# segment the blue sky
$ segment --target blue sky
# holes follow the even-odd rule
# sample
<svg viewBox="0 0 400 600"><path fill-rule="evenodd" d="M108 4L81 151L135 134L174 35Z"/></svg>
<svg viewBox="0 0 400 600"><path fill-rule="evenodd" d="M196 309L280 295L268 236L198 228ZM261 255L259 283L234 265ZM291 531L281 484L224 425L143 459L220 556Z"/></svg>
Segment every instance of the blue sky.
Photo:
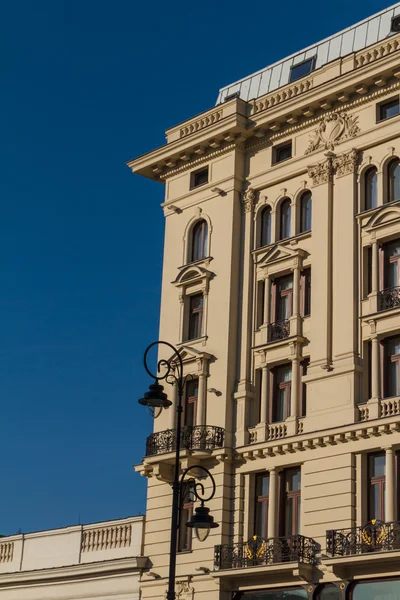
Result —
<svg viewBox="0 0 400 600"><path fill-rule="evenodd" d="M305 6L294 1L252 5L246 13L244 3L204 0L200 3L85 0L23 0L2 4L0 24L1 85L0 104L1 215L0 222L0 386L1 454L0 533L10 534L137 514L145 510L145 480L133 472L132 464L140 462L153 421L136 402L149 383L142 366L142 354L147 344L157 338L163 234L162 185L131 175L124 162L164 143L164 130L214 105L219 88L388 6L388 2L337 0L333 5L311 0Z"/></svg>

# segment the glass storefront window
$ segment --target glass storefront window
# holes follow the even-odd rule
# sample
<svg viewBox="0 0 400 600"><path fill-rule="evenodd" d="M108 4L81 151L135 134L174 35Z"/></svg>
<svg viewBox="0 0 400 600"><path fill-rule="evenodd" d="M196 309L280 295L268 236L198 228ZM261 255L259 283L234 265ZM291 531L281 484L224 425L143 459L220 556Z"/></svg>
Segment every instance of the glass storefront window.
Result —
<svg viewBox="0 0 400 600"><path fill-rule="evenodd" d="M367 582L357 583L353 589L351 596L351 600L400 600L400 579L396 580L392 580L372 582Z"/></svg>
<svg viewBox="0 0 400 600"><path fill-rule="evenodd" d="M301 589L284 589L249 592L243 594L242 600L302 600L300 599L308 600L308 592L303 588Z"/></svg>

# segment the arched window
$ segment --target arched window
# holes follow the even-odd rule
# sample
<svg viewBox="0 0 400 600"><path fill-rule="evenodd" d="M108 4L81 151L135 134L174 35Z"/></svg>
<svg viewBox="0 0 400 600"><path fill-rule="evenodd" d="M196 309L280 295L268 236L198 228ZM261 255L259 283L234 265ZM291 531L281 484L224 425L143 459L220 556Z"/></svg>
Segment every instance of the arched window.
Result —
<svg viewBox="0 0 400 600"><path fill-rule="evenodd" d="M282 240L286 238L290 237L291 221L291 202L289 198L287 198L282 201L280 208L280 222L279 239Z"/></svg>
<svg viewBox="0 0 400 600"><path fill-rule="evenodd" d="M304 232L311 231L312 215L312 195L310 191L307 191L302 194L300 202L300 233Z"/></svg>
<svg viewBox="0 0 400 600"><path fill-rule="evenodd" d="M260 243L259 245L260 247L271 244L271 209L268 205L262 209L260 220L260 227L261 231L260 236Z"/></svg>
<svg viewBox="0 0 400 600"><path fill-rule="evenodd" d="M365 176L365 210L371 209L377 207L377 195L378 191L377 186L377 170L375 167L371 167L366 171Z"/></svg>
<svg viewBox="0 0 400 600"><path fill-rule="evenodd" d="M196 222L193 228L192 233L192 237L191 252L190 261L193 262L201 259L207 257L208 247L208 229L207 222L203 219Z"/></svg>
<svg viewBox="0 0 400 600"><path fill-rule="evenodd" d="M389 163L388 168L388 180L387 201L390 202L400 200L400 161L397 157Z"/></svg>

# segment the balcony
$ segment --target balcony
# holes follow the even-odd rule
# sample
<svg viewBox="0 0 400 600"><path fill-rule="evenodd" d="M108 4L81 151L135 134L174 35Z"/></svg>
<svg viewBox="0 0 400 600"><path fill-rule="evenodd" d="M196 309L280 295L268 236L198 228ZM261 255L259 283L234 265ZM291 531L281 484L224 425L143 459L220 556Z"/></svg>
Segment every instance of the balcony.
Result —
<svg viewBox="0 0 400 600"><path fill-rule="evenodd" d="M268 340L269 342L282 340L288 338L290 334L290 320L281 320L273 323L269 324L268 329Z"/></svg>
<svg viewBox="0 0 400 600"><path fill-rule="evenodd" d="M379 310L382 311L400 307L400 286L396 286L398 287L388 288L383 290L379 292Z"/></svg>
<svg viewBox="0 0 400 600"><path fill-rule="evenodd" d="M247 542L242 542L231 545L221 545L215 546L214 559L214 566L216 570L249 568L262 566L277 565L284 563L301 563L312 566L316 564L316 554L319 549L318 544L311 538L305 537L301 535L294 535L296 536L265 539L261 537L255 536Z"/></svg>
<svg viewBox="0 0 400 600"><path fill-rule="evenodd" d="M213 450L217 448L222 448L224 444L224 435L225 431L223 428L214 426L184 426L181 431L180 445L182 450ZM176 429L169 429L164 431L151 434L146 441L146 457L163 454L175 451L176 447Z"/></svg>
<svg viewBox="0 0 400 600"><path fill-rule="evenodd" d="M339 558L374 553L378 553L396 551L400 551L400 521L386 523L376 520L372 520L363 526L339 530L328 530L326 536L326 543L327 553L333 558Z"/></svg>

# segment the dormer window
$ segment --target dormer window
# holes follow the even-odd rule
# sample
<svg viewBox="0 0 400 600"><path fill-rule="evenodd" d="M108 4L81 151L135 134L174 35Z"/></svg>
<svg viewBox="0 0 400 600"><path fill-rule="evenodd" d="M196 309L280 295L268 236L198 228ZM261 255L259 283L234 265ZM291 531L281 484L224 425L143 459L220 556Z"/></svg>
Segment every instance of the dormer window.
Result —
<svg viewBox="0 0 400 600"><path fill-rule="evenodd" d="M315 57L306 60L298 64L291 67L289 83L295 81L307 75L314 69L315 63Z"/></svg>

